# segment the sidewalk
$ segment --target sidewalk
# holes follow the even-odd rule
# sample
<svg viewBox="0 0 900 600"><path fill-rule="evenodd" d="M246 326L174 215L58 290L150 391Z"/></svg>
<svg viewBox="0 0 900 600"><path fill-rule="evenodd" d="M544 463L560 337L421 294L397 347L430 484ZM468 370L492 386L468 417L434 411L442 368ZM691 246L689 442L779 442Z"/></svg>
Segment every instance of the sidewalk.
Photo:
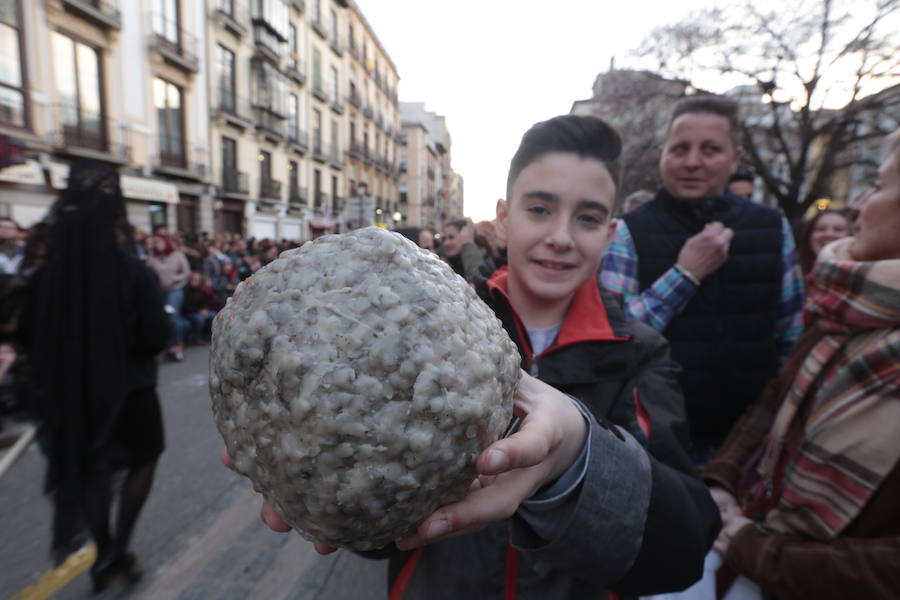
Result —
<svg viewBox="0 0 900 600"><path fill-rule="evenodd" d="M260 497L249 488L239 494L231 506L220 514L207 530L188 543L187 548L154 573L145 574L145 580L133 596L143 600L173 599L178 600L232 599L289 600L373 600L386 598L386 562L365 560L345 551L326 556L316 554L311 544L295 533L278 534L269 530L259 519Z"/></svg>

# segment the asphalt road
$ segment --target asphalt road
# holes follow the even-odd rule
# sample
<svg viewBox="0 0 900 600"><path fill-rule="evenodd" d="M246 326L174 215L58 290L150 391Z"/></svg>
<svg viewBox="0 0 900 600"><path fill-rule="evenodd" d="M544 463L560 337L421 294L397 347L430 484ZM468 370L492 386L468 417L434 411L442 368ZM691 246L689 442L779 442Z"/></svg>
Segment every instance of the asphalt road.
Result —
<svg viewBox="0 0 900 600"><path fill-rule="evenodd" d="M155 483L134 535L132 547L146 576L130 591L117 584L99 596L91 596L89 576L82 571L51 597L61 599L94 598L140 598L190 600L228 598L362 600L386 598L385 563L364 560L344 551L325 557L315 554L309 544L297 535L273 533L259 522L259 501L246 480L221 467L218 456L223 443L212 421L206 378L208 354L206 347L188 348L185 362L161 364L159 392L164 414L167 447L159 463ZM33 444L0 482L0 598L26 598L22 590L35 585L52 566L49 555L51 505L41 492L45 460Z"/></svg>

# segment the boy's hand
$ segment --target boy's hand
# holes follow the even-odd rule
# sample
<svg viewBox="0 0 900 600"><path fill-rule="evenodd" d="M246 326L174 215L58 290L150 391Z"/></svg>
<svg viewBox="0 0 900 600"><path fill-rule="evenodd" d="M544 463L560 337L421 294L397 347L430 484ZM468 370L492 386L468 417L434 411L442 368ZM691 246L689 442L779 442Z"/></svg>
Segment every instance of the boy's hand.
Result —
<svg viewBox="0 0 900 600"><path fill-rule="evenodd" d="M446 538L478 531L493 522L505 519L513 515L523 501L530 497L543 485L554 480L566 470L580 453L587 434L587 427L584 418L568 397L554 388L523 372L515 399L515 411L523 420L520 430L508 438L497 441L482 452L475 463L480 476L474 481L469 494L459 502L440 508L420 525L415 533L397 542L398 549L406 550Z"/></svg>
<svg viewBox="0 0 900 600"><path fill-rule="evenodd" d="M696 277L701 281L709 275L715 272L729 257L730 244L734 234L733 230L724 226L721 222L707 223L704 230L688 239L682 248L677 259L677 264Z"/></svg>
<svg viewBox="0 0 900 600"><path fill-rule="evenodd" d="M543 486L559 477L579 455L587 436L587 425L582 415L569 398L557 390L524 372L516 392L514 410L523 420L520 429L510 437L497 441L482 452L476 462L478 478L473 481L469 494L460 501L440 508L423 522L413 534L397 542L398 549L407 550L445 538L478 531L493 522L513 516L521 503ZM264 501L260 517L273 531L284 532L291 529L272 505ZM337 548L315 543L316 551L322 554L334 552ZM233 470L233 462L224 448L221 455L223 463Z"/></svg>
<svg viewBox="0 0 900 600"><path fill-rule="evenodd" d="M471 218L467 218L467 224L459 230L460 247L461 246L466 243L470 243L474 242L475 230L475 226Z"/></svg>

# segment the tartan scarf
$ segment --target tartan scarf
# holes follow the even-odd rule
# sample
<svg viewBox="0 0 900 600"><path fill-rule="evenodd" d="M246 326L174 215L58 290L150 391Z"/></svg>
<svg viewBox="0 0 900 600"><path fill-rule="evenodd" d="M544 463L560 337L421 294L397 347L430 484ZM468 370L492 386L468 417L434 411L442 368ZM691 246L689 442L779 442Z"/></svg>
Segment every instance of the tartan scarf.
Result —
<svg viewBox="0 0 900 600"><path fill-rule="evenodd" d="M765 525L776 532L805 534L817 539L833 539L852 522L900 459L900 296L900 259L862 263L849 258L850 237L827 245L809 277L806 310L824 335L802 364L777 413L758 470L763 482L775 483L774 506L765 517Z"/></svg>

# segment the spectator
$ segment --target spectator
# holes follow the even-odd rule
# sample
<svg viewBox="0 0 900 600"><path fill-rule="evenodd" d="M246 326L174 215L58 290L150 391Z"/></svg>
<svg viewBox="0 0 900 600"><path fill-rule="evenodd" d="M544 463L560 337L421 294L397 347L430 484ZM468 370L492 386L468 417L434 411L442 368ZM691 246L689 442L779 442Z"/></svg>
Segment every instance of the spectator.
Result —
<svg viewBox="0 0 900 600"><path fill-rule="evenodd" d="M800 265L804 274L811 272L816 259L826 244L849 235L849 221L844 212L831 209L827 209L817 212L815 216L806 223L801 234L798 246Z"/></svg>
<svg viewBox="0 0 900 600"><path fill-rule="evenodd" d="M624 296L628 313L664 333L672 346L672 356L684 368L680 380L687 403L689 424L697 463L703 465L748 405L758 397L764 385L775 376L803 327L801 311L803 292L792 233L787 221L774 209L757 204L724 191L729 178L740 163L741 151L738 142L737 106L732 100L714 96L692 96L675 105L659 158L663 183L653 200L623 217L605 258L602 279L604 287Z"/></svg>
<svg viewBox="0 0 900 600"><path fill-rule="evenodd" d="M183 289L191 272L186 258L182 252L175 248L172 241L164 231L158 231L153 238L152 253L146 262L157 275L165 295L165 302L172 321L173 334L166 355L172 360L179 361L183 360L183 329L180 317L183 298Z"/></svg>
<svg viewBox="0 0 900 600"><path fill-rule="evenodd" d="M455 272L469 281L473 279L485 257L483 250L475 242L475 228L471 220L457 219L446 224L442 230L441 245L441 254Z"/></svg>
<svg viewBox="0 0 900 600"><path fill-rule="evenodd" d="M434 252L433 237L430 231L427 229L416 227L406 227L395 229L395 232L402 235L416 244L421 248Z"/></svg>
<svg viewBox="0 0 900 600"><path fill-rule="evenodd" d="M83 513L98 553L90 572L95 593L103 590L115 576L134 584L139 575L133 554L128 551L132 531L152 485L156 463L164 445L160 407L156 392L156 354L164 347L169 332L159 284L153 272L122 248L132 241L117 173L105 163L83 160L72 164L66 189L53 206L49 217L52 229L46 260L33 276L21 334L33 372L35 414L41 424L40 441L48 459L45 490L55 497L53 551L68 546L74 514ZM112 476L121 470L126 474L115 494L113 490ZM118 510L113 528L109 527L113 496Z"/></svg>
<svg viewBox="0 0 900 600"><path fill-rule="evenodd" d="M639 190L634 192L633 192L626 197L623 204L624 206L624 213L628 213L632 211L653 199L654 193L647 190Z"/></svg>
<svg viewBox="0 0 900 600"><path fill-rule="evenodd" d="M23 249L19 243L19 229L17 224L11 219L7 217L0 217L0 274L13 275L17 272L19 264L23 256Z"/></svg>
<svg viewBox="0 0 900 600"><path fill-rule="evenodd" d="M183 328L185 332L184 340L186 344L192 344L204 341L208 338L211 321L215 317L215 312L209 309L213 289L204 285L204 276L198 272L192 272L188 282L184 289L184 301L182 306Z"/></svg>
<svg viewBox="0 0 900 600"><path fill-rule="evenodd" d="M729 177L728 190L731 193L749 200L752 199L754 188L754 178L751 172L741 169L739 169Z"/></svg>
<svg viewBox="0 0 900 600"><path fill-rule="evenodd" d="M862 598L880 600L900 598L900 440L897 435L900 404L900 129L888 138L888 156L878 170L879 184L860 208L860 229L854 238L844 238L825 246L813 268L806 307L812 321L780 375L737 424L703 475L713 488L725 525L715 545L726 563L716 579L741 576L740 586L759 585L757 597L775 597L786 600Z"/></svg>

